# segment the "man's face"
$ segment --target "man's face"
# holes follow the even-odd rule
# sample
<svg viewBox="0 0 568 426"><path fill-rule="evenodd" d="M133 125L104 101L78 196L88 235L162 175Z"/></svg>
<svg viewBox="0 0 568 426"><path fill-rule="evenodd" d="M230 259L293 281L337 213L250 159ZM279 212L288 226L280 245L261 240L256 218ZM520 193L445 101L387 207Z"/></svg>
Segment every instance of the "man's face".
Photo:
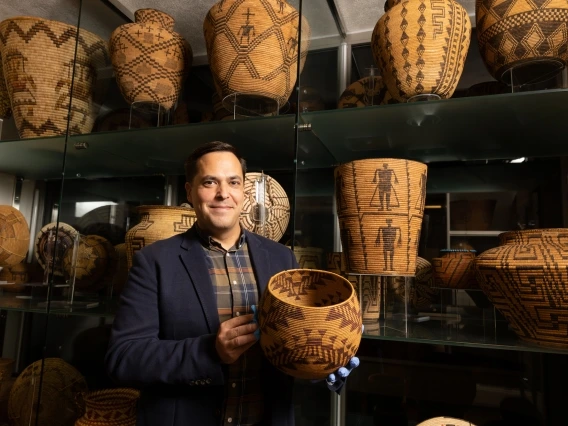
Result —
<svg viewBox="0 0 568 426"><path fill-rule="evenodd" d="M188 201L193 205L200 228L207 232L214 237L233 231L240 232L239 218L243 207L244 195L244 178L241 165L238 159L232 152L212 152L201 157L197 163L197 173L193 180L185 184Z"/></svg>

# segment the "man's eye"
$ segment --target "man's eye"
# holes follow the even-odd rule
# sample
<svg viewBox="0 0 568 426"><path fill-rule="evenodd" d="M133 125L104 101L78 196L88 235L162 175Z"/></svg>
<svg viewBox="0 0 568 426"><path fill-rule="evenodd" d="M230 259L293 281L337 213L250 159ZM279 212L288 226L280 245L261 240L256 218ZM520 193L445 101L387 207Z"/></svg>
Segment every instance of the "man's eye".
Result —
<svg viewBox="0 0 568 426"><path fill-rule="evenodd" d="M232 180L231 185L236 186L238 186L242 183L239 181L233 181Z"/></svg>
<svg viewBox="0 0 568 426"><path fill-rule="evenodd" d="M210 180L206 180L208 181L204 181L203 184L205 186L210 186L214 185L214 181Z"/></svg>

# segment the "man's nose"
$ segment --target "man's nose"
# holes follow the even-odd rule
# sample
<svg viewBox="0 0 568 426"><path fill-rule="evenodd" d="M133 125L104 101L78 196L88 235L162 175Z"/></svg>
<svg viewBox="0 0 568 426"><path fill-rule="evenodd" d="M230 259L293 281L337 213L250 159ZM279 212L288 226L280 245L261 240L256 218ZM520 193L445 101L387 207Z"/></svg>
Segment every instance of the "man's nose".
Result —
<svg viewBox="0 0 568 426"><path fill-rule="evenodd" d="M228 198L229 194L229 187L227 183L221 182L218 186L217 197L224 199Z"/></svg>

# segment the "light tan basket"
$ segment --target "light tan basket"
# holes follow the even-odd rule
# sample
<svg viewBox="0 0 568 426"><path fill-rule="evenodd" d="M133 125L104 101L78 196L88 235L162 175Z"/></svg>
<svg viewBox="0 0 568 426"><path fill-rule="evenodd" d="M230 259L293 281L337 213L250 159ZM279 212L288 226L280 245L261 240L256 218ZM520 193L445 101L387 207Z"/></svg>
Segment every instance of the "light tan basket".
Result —
<svg viewBox="0 0 568 426"><path fill-rule="evenodd" d="M437 417L425 421L418 424L417 426L476 426L468 421L449 417Z"/></svg>
<svg viewBox="0 0 568 426"><path fill-rule="evenodd" d="M3 62L5 79L17 128L21 138L45 137L65 134L69 118L69 134L90 133L100 106L100 100L96 95L103 95L104 88L97 76L98 70L110 64L106 42L96 35L83 29L78 32L76 27L61 22L33 17L22 16L6 19L0 23L0 50ZM71 114L69 117L69 105L71 101ZM78 50L75 58L76 44Z"/></svg>
<svg viewBox="0 0 568 426"><path fill-rule="evenodd" d="M83 400L85 408L84 414L75 422L75 426L136 426L136 416L137 404L140 394L139 390L128 388L114 388L112 389L105 389L82 394L78 397Z"/></svg>
<svg viewBox="0 0 568 426"><path fill-rule="evenodd" d="M24 258L28 251L30 236L30 230L26 220L20 211L11 206L4 205L0 205L0 265L1 267L14 265L20 263Z"/></svg>
<svg viewBox="0 0 568 426"><path fill-rule="evenodd" d="M423 163L407 160L385 158L358 160L344 164L335 169L336 206L338 214L342 246L345 253L348 272L355 273L387 275L414 276L416 268L416 259L426 194L427 166Z"/></svg>
<svg viewBox="0 0 568 426"><path fill-rule="evenodd" d="M282 272L273 276L270 280L259 306L260 345L268 360L277 368L287 374L301 379L322 379L346 364L357 352L361 338L361 313L356 293L348 280L330 272L318 270L295 269Z"/></svg>
<svg viewBox="0 0 568 426"><path fill-rule="evenodd" d="M256 199L256 193L257 179L261 177L262 173L250 172L245 174L244 191L244 203L240 218L240 222L243 227L249 231L253 232L275 241L279 241L285 233L288 226L290 215L290 206L288 197L285 191L278 181L266 174L266 185L264 193L264 204L257 204ZM262 205L264 206L264 212L261 211Z"/></svg>
<svg viewBox="0 0 568 426"><path fill-rule="evenodd" d="M476 268L479 285L497 309L505 316L514 332L524 341L533 344L564 349L568 349L568 331L564 319L568 317L568 290L566 286L568 282L568 229L541 229L506 232L500 235L500 246L483 252L476 259Z"/></svg>
<svg viewBox="0 0 568 426"><path fill-rule="evenodd" d="M366 77L356 81L348 86L341 95L338 104L338 109L347 108L364 107L385 104L398 103L389 92L380 76L376 76L374 77Z"/></svg>
<svg viewBox="0 0 568 426"><path fill-rule="evenodd" d="M296 83L298 53L300 50L302 69L307 55L310 39L310 29L306 19L302 16L301 35L301 43L299 29L299 13L285 1L251 0L221 0L210 9L204 21L203 28L209 61L217 92L222 99L231 94L238 93L263 97L278 101L280 107L286 103Z"/></svg>
<svg viewBox="0 0 568 426"><path fill-rule="evenodd" d="M384 82L393 98L401 102L405 101L417 95L434 94L439 96L443 99L451 97L457 86L463 70L470 43L471 31L470 19L465 8L453 0L437 0L430 2L423 0L405 0L392 6L379 20L374 29L372 39L372 49L374 58Z"/></svg>
<svg viewBox="0 0 568 426"><path fill-rule="evenodd" d="M37 361L25 368L16 380L10 392L8 404L8 415L13 426L27 426L36 424L36 410L39 414L38 424L44 426L56 426L73 424L82 412L76 401L76 394L88 391L87 384L83 376L72 366L59 358L46 358L42 373L42 360ZM37 402L39 394L40 374L43 373L43 377L41 393L41 407L37 410Z"/></svg>
<svg viewBox="0 0 568 426"><path fill-rule="evenodd" d="M514 0L505 4L497 0L476 0L476 29L480 53L490 73L497 79L507 84L511 83L509 72L513 69L525 68L522 72L526 74L526 79L534 82L543 81L552 77L563 69L568 60L566 23L568 19L568 4L562 0L550 0L546 2L529 2ZM528 81L517 81L522 84Z"/></svg>
<svg viewBox="0 0 568 426"><path fill-rule="evenodd" d="M166 13L153 9L138 9L135 13L135 23L124 24L117 28L111 35L109 47L118 84L122 94L128 103L141 102L154 102L159 104L167 110L171 109L178 99L182 87L183 79L189 71L191 67L193 55L191 47L179 34L174 31L174 19Z"/></svg>
<svg viewBox="0 0 568 426"><path fill-rule="evenodd" d="M140 216L140 222L129 230L126 234L126 251L128 268L131 269L133 258L135 252L157 241L171 237L177 234L183 233L190 229L197 220L194 210L189 208L173 206L151 205L138 206L137 210Z"/></svg>

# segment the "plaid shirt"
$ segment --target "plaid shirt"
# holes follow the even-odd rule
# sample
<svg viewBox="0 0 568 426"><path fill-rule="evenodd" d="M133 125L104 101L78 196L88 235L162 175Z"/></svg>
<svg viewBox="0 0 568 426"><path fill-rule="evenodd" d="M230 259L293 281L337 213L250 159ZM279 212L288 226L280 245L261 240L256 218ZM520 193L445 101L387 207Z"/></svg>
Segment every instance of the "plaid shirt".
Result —
<svg viewBox="0 0 568 426"><path fill-rule="evenodd" d="M251 313L251 305L258 305L258 289L251 264L244 231L235 246L226 251L220 244L204 234L197 226L196 228L207 258L208 268L217 301L217 306L220 322L223 322L233 317ZM264 403L260 377L260 370L262 353L259 345L255 344L234 363L228 366L228 374L226 384L224 407L220 424L224 426L261 426L264 412Z"/></svg>

